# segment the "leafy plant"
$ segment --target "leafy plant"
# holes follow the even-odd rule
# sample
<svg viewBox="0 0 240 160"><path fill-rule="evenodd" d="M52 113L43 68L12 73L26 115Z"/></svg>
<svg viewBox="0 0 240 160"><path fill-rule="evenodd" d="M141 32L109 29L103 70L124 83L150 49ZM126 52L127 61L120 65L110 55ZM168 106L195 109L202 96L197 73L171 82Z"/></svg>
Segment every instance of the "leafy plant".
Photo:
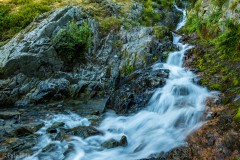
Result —
<svg viewBox="0 0 240 160"><path fill-rule="evenodd" d="M92 32L88 25L88 23L86 22L81 26L80 27L72 21L73 22L70 22L66 28L67 29L60 30L53 40L53 43L60 56L65 63L67 63L71 62L75 59L78 59L82 61L83 62L85 62L85 57L84 53L92 44Z"/></svg>

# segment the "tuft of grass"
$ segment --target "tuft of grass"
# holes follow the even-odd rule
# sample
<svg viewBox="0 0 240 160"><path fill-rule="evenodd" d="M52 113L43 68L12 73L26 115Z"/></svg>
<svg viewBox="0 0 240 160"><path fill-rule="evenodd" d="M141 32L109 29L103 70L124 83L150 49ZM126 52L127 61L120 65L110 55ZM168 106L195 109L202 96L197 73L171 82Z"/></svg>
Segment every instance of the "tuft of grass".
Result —
<svg viewBox="0 0 240 160"><path fill-rule="evenodd" d="M105 35L111 31L112 31L116 32L120 30L121 25L122 21L118 18L111 16L113 17L108 17L102 20L100 24L101 31L102 31L104 35Z"/></svg>

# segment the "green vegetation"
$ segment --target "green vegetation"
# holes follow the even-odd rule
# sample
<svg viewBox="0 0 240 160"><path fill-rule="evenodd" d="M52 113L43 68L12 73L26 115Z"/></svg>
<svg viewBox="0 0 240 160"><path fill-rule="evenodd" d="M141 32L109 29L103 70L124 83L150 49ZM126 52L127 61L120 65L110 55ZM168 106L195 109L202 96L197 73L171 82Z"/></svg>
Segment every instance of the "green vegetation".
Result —
<svg viewBox="0 0 240 160"><path fill-rule="evenodd" d="M239 121L240 121L240 108L239 106L237 114L234 116L234 120Z"/></svg>
<svg viewBox="0 0 240 160"><path fill-rule="evenodd" d="M164 19L164 13L160 14L161 13L157 11L161 8L164 9L168 8L173 7L174 3L174 0L138 0L139 2L143 4L142 19L140 21L141 24L145 26L151 26L156 25L163 17Z"/></svg>
<svg viewBox="0 0 240 160"><path fill-rule="evenodd" d="M84 64L85 60L85 56L84 53L92 44L92 33L87 23L85 22L82 26L78 27L78 25L73 22L70 22L65 30L60 30L56 36L53 41L54 45L62 59L65 63L73 62L74 59L78 59L82 61Z"/></svg>
<svg viewBox="0 0 240 160"><path fill-rule="evenodd" d="M105 35L111 31L112 31L116 32L120 30L121 24L122 23L121 20L115 17L108 17L104 19L103 19L100 24L101 31L102 31L104 35Z"/></svg>
<svg viewBox="0 0 240 160"><path fill-rule="evenodd" d="M130 64L129 60L123 67L122 71L123 73L123 75L129 75L130 74L138 68L134 65L136 64L130 65Z"/></svg>
<svg viewBox="0 0 240 160"><path fill-rule="evenodd" d="M234 97L240 94L240 71L239 67L240 61L240 24L233 19L224 19L220 21L222 17L225 10L220 7L212 12L211 14L206 17L200 17L197 11L195 11L199 9L199 0L198 0L195 5L193 9L188 16L189 16L186 26L183 30L183 32L190 33L198 33L199 39L196 43L200 44L202 47L208 50L203 52L197 50L197 49L193 51L197 58L197 60L192 64L200 70L203 74L201 82L202 84L208 86L212 90L218 90L224 93L224 98L222 99L222 103L231 107L235 108L239 107L238 102L233 101ZM221 6L227 1L225 0L219 1L212 1L213 5ZM236 115L238 117L239 113Z"/></svg>
<svg viewBox="0 0 240 160"><path fill-rule="evenodd" d="M137 57L136 58L137 54L134 54L134 58L132 63L131 64L130 59L127 59L125 63L122 68L121 73L122 71L122 75L128 75L130 74L137 69L136 63ZM128 55L127 57L128 53L127 51L123 51L122 54L123 58L128 57Z"/></svg>
<svg viewBox="0 0 240 160"><path fill-rule="evenodd" d="M50 8L46 3L45 5L46 0L42 1L36 2L32 0L12 0L12 1L6 4L0 4L0 41L2 42L7 40L14 36L17 33L24 28L33 21L34 18L39 15L50 10Z"/></svg>
<svg viewBox="0 0 240 160"><path fill-rule="evenodd" d="M141 24L146 26L150 26L155 24L160 21L162 17L161 16L158 12L154 11L153 4L151 0L147 0L143 2L143 8L144 6L143 10Z"/></svg>
<svg viewBox="0 0 240 160"><path fill-rule="evenodd" d="M226 0L211 0L211 2L215 5L220 7L225 3L228 1Z"/></svg>
<svg viewBox="0 0 240 160"><path fill-rule="evenodd" d="M154 26L153 28L154 32L158 39L162 39L166 36L170 36L171 33L170 32L168 27L164 26Z"/></svg>

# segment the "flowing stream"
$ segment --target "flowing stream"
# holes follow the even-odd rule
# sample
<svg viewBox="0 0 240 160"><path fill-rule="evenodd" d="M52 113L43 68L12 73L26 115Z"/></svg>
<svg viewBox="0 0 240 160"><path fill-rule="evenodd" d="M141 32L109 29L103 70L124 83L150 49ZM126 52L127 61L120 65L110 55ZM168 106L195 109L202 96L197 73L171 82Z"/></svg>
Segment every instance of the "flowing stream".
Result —
<svg viewBox="0 0 240 160"><path fill-rule="evenodd" d="M193 82L195 75L190 71L182 67L184 55L186 51L192 48L190 45L181 43L181 36L173 33L173 43L178 47L178 51L172 52L170 53L166 63L157 63L152 66L153 70L161 68L170 70L170 75L164 87L156 90L150 101L148 106L143 110L132 116L119 116L113 113L106 113L106 117L97 129L103 132L104 134L83 139L79 137L71 137L70 142L51 141L46 133L46 128L54 122L62 121L66 123L66 127L70 128L81 125L85 125L88 126L90 124L87 119L82 118L75 114L65 115L56 115L51 122L46 121L46 126L42 128L39 132L42 136L39 145L35 147L40 149L35 155L25 159L58 159L81 160L134 160L146 158L150 156L155 156L163 152L167 152L176 147L186 145L185 138L193 131L200 127L202 123L202 119L205 109L205 99L211 95L206 89L199 86ZM101 144L110 139L120 140L122 136L126 136L128 142L127 146L118 147L110 149L104 149ZM52 153L48 153L42 158L41 149L48 144L53 143L57 144L58 149ZM176 29L176 30L180 29L186 23L186 11L176 7L180 11L184 14ZM68 157L64 157L63 154L69 144L74 146Z"/></svg>

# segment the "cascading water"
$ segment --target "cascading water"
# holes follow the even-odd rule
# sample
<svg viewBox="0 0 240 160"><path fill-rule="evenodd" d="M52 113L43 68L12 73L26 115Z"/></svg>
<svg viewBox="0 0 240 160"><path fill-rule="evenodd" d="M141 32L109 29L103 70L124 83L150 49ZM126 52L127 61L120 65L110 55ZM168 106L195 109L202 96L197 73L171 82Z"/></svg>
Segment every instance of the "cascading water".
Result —
<svg viewBox="0 0 240 160"><path fill-rule="evenodd" d="M166 64L157 63L152 66L153 70L161 68L170 70L170 75L165 86L163 88L157 89L152 97L148 106L143 110L132 116L119 116L113 113L106 113L106 117L102 122L98 129L104 133L103 135L94 136L84 139L77 137L72 137L70 142L62 143L64 142L51 141L46 137L42 137L42 141L46 142L44 145L51 143L58 143L58 152L45 154L46 159L58 159L81 160L135 160L145 158L156 155L162 152L167 152L178 146L185 145L185 140L188 135L202 124L201 117L202 119L205 109L204 101L210 94L207 90L193 83L195 75L182 67L184 53L192 47L192 46L180 42L181 37L173 33L173 43L180 49L178 51L172 52L171 51ZM110 149L103 148L101 144L110 139L120 140L124 134L127 138L128 144L124 147L118 147ZM74 151L66 157L63 156L63 151L69 143L74 146ZM175 7L183 13L183 19L177 26L176 30L180 29L185 24L186 18L186 11ZM38 156L41 150L27 159L42 159ZM69 125L71 124L71 120L67 119ZM84 121L85 126L90 124ZM66 122L66 118L62 120ZM46 128L41 131L46 131ZM39 146L41 149L43 146Z"/></svg>

